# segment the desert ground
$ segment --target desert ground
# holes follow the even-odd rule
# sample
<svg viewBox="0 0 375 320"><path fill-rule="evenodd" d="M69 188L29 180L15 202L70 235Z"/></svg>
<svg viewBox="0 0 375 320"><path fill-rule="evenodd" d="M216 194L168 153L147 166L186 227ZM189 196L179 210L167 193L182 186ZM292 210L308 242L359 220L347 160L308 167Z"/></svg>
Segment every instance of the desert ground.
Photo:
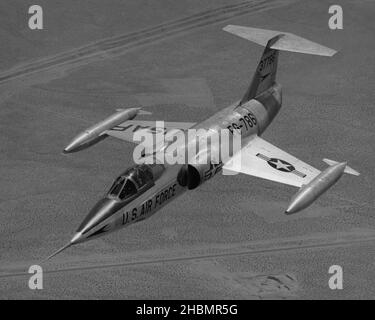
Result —
<svg viewBox="0 0 375 320"><path fill-rule="evenodd" d="M44 11L44 30L28 29L28 8L33 2L26 0L5 0L0 2L0 177L0 299L340 299L373 299L375 295L374 137L375 65L375 2L360 0L339 0L344 12L344 30L328 29L328 9L332 2L327 0L199 0L131 0L37 1ZM82 152L66 155L61 151L76 134L121 108L140 106L153 113L141 119L198 122L240 98L248 86L263 49L259 46L221 31L228 23L291 32L340 51L331 58L281 52L277 79L283 86L283 108L263 137L272 143L320 169L326 168L321 158L345 161L362 174L358 177L346 176L305 211L289 216L283 213L296 189L245 175L217 176L199 188L188 192L149 219L102 238L72 247L46 263L41 261L68 241L89 210L108 189L118 174L133 164L133 145L109 138ZM28 267L40 263L44 271L43 290L29 290ZM343 266L343 290L331 290L328 285L330 265Z"/></svg>

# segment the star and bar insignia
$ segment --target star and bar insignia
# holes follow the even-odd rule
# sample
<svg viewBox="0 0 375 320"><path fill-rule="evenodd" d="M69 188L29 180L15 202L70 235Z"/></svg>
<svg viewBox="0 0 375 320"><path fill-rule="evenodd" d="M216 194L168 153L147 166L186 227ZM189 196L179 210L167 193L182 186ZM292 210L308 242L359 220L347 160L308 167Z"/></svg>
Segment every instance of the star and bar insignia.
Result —
<svg viewBox="0 0 375 320"><path fill-rule="evenodd" d="M264 160L273 168L280 171L288 173L292 173L303 178L307 175L303 173L297 170L296 170L294 166L288 162L284 160L276 158L270 158L260 153L259 152L256 156Z"/></svg>

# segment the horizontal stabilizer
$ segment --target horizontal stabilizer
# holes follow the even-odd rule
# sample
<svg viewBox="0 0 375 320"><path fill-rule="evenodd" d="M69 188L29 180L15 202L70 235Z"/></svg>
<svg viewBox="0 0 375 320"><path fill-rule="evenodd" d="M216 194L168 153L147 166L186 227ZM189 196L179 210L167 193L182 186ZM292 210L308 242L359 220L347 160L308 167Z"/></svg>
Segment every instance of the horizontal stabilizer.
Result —
<svg viewBox="0 0 375 320"><path fill-rule="evenodd" d="M138 115L150 115L153 113L148 111L147 111L140 108L139 107ZM127 109L120 108L115 110L118 112L123 111Z"/></svg>
<svg viewBox="0 0 375 320"><path fill-rule="evenodd" d="M315 55L328 56L333 56L337 51L308 40L291 33L278 31L247 27L232 25L227 25L223 30L263 46L267 46L268 41L273 38L278 37L270 46L271 50L272 49L295 52Z"/></svg>
<svg viewBox="0 0 375 320"><path fill-rule="evenodd" d="M357 176L361 175L360 174L359 172L346 165L344 172L345 173ZM338 162L328 159L324 158L326 159L323 159L324 162L331 166L338 164Z"/></svg>

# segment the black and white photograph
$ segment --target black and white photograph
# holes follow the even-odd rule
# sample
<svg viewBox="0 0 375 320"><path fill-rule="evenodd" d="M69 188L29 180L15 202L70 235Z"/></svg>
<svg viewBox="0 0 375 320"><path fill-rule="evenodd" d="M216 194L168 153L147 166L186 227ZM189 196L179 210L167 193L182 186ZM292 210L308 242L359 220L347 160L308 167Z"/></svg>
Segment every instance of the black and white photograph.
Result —
<svg viewBox="0 0 375 320"><path fill-rule="evenodd" d="M0 300L113 300L134 301L125 313L138 317L236 316L248 300L373 300L375 296L375 128L375 0L0 0Z"/></svg>

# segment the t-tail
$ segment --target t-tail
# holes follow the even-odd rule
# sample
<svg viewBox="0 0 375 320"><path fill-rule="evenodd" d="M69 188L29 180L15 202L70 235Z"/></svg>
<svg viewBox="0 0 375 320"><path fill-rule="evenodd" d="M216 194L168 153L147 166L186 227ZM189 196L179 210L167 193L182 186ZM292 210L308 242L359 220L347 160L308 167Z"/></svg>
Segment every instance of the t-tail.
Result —
<svg viewBox="0 0 375 320"><path fill-rule="evenodd" d="M265 46L265 48L250 85L240 102L241 105L261 94L275 84L278 61L279 50L325 56L332 56L337 52L334 50L329 48L295 35L291 33L269 30L231 25L227 25L223 30L263 46Z"/></svg>

